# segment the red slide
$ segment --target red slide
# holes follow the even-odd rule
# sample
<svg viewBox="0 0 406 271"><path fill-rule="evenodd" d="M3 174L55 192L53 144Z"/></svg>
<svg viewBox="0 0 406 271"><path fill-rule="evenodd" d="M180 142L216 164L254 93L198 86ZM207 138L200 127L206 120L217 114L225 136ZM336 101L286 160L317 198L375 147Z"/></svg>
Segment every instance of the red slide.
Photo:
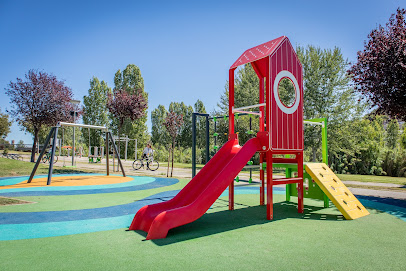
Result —
<svg viewBox="0 0 406 271"><path fill-rule="evenodd" d="M145 206L138 211L133 220L129 229L132 230L142 230L148 233L146 240L165 238L169 230L176 227L190 223L201 217L224 191L251 158L260 148L259 140L254 138L245 143L243 147L239 146L238 139L229 140L218 152L199 172L173 199L161 203Z"/></svg>

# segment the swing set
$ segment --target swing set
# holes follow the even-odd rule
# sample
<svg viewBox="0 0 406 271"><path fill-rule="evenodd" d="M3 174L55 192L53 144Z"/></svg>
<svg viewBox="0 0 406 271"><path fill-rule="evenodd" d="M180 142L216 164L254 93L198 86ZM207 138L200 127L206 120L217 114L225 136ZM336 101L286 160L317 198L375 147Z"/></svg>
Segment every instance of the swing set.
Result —
<svg viewBox="0 0 406 271"><path fill-rule="evenodd" d="M100 130L105 133L105 149L109 150L110 140L113 148L113 151L116 156L124 178L126 176L125 171L119 156L117 148L112 135L110 131L106 127L102 126L88 125L71 123L63 122L59 122L56 126L52 128L45 141L44 148L42 148L41 152L33 169L27 183L31 183L32 180L45 153L46 147L51 142L51 138L53 139L52 143L50 163L48 173L47 185L50 185L52 177L53 171L53 165L55 154L57 140L58 134L58 129L62 127L71 127L76 128L74 127L94 129ZM110 173L109 168L109 151L106 151L106 174L108 177ZM74 155L74 152L71 153Z"/></svg>

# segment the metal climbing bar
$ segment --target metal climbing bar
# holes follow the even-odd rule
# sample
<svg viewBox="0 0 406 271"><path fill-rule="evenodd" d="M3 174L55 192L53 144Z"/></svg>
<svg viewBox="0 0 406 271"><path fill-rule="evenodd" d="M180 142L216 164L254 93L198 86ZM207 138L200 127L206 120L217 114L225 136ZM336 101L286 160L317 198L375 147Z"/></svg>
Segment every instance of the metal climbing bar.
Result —
<svg viewBox="0 0 406 271"><path fill-rule="evenodd" d="M101 126L90 125L80 124L71 123L63 122L58 122L58 127L64 126L73 127L80 127L84 128L99 129L107 131L108 129L107 127Z"/></svg>
<svg viewBox="0 0 406 271"><path fill-rule="evenodd" d="M233 111L236 112L238 111L236 110L243 110L252 108L261 107L265 107L266 105L266 103L262 103L258 104L247 106L242 107L238 108L233 108Z"/></svg>
<svg viewBox="0 0 406 271"><path fill-rule="evenodd" d="M303 122L306 124L317 125L324 126L324 122L317 122L304 120Z"/></svg>
<svg viewBox="0 0 406 271"><path fill-rule="evenodd" d="M248 114L256 115L261 116L262 116L262 113L260 112L248 112ZM234 113L247 113L247 111L239 110L234 109L233 112Z"/></svg>

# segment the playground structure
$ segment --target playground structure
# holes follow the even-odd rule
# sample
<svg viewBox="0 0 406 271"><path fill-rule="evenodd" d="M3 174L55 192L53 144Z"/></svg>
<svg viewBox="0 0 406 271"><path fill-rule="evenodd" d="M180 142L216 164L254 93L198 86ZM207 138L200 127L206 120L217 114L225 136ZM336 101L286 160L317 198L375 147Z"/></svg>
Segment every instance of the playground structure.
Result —
<svg viewBox="0 0 406 271"><path fill-rule="evenodd" d="M119 166L120 166L123 176L126 177L126 175L117 150L113 137L111 133L107 128L103 126L99 126L79 124L62 122L59 122L56 126L52 128L45 141L44 147L43 147L35 165L31 173L27 183L31 183L41 161L41 160L45 153L47 147L51 141L51 138L53 138L50 159L50 163L48 173L47 181L47 185L50 185L51 183L56 146L56 142L58 141L58 129L61 127L79 127L93 129L97 129L105 132L105 144L106 150L110 150L109 149L110 140L112 145L114 153L116 154ZM109 176L109 152L106 152L106 175ZM74 146L71 148L74 149Z"/></svg>
<svg viewBox="0 0 406 271"><path fill-rule="evenodd" d="M228 187L229 197L229 210L234 210L234 179L256 152L260 154L260 205L265 205L265 187L266 189L266 216L268 220L272 220L274 216L273 207L273 186L281 184L297 186L298 213L304 213L303 199L304 195L304 174L303 151L304 146L303 131L303 77L301 64L291 44L285 35L245 51L229 69L229 110L228 115L229 125L228 140L196 175L175 197L168 201L143 207L136 214L129 228L131 230L142 230L148 233L146 239L156 239L165 238L170 229L192 222L201 217ZM353 219L370 214L362 205L328 168L326 164L306 164L306 170L317 184L330 198L347 219ZM259 79L259 103L238 108L234 108L234 72L240 65L251 64ZM259 131L256 136L248 140L243 146L239 146L238 137L234 130L236 113L245 113L259 115ZM281 83L284 79L289 80L295 90L292 104L285 104L281 99ZM291 169L297 171L297 176L289 176L277 179L273 178L273 166L282 165L291 165ZM259 112L249 112L245 111L254 108L259 108ZM266 172L266 187L265 184L265 170Z"/></svg>

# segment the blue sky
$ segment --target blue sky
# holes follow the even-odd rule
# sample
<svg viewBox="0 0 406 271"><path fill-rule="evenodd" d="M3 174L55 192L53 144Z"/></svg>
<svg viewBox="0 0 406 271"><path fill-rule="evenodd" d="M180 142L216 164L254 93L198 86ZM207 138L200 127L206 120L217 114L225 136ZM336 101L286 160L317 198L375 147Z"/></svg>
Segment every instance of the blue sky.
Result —
<svg viewBox="0 0 406 271"><path fill-rule="evenodd" d="M168 106L171 101L183 101L192 106L198 98L203 101L208 111L215 109L228 76L228 69L244 50L283 35L288 36L293 45L315 45L324 48L339 47L348 61L355 61L357 51L361 50L369 32L380 24L385 24L398 7L406 8L405 2L396 0L368 1L237 1L190 1L10 1L0 0L0 108L3 113L10 105L4 89L10 81L23 76L30 69L37 69L52 73L71 87L76 99L82 100L87 93L90 79L94 76L106 81L111 88L115 72L131 63L140 67L145 83L145 89L149 94L149 113L160 104ZM15 123L7 139L32 143L32 135L24 134Z"/></svg>

